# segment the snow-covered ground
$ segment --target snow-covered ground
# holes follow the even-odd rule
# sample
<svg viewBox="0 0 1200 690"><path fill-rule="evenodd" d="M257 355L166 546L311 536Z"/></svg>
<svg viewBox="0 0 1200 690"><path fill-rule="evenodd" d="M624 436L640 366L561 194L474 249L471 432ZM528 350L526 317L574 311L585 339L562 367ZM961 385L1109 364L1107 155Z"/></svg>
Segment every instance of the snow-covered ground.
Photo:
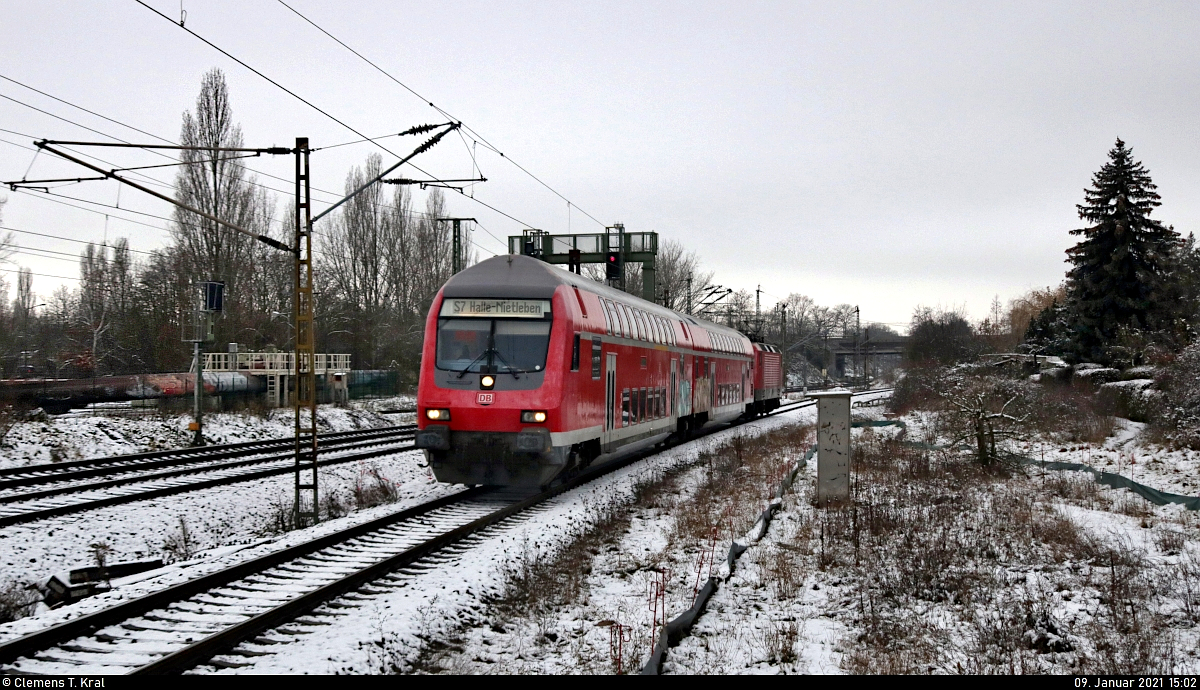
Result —
<svg viewBox="0 0 1200 690"><path fill-rule="evenodd" d="M1019 443L1018 452L1038 460L1082 463L1097 469L1121 475L1161 491L1192 496L1200 495L1200 451L1186 449L1170 450L1146 439L1145 424L1118 418L1115 433L1099 445L1078 443L1065 445L1043 440Z"/></svg>
<svg viewBox="0 0 1200 690"><path fill-rule="evenodd" d="M209 571L212 558L224 563L246 557L260 547L275 548L309 538L293 535L278 537L271 533L273 519L292 504L293 477L282 475L0 528L0 584L9 581L39 582L70 569L95 565L92 544L109 546L108 563L163 557L165 540L179 536L185 522L197 555L187 563L168 568L162 584L139 575L138 593L179 580L169 573L190 573L195 569ZM186 419L126 419L97 416L49 420L19 424L0 452L10 465L25 465L31 457L41 461L48 445L62 449L74 458L102 457L106 455L186 446ZM342 519L357 521L419 503L456 489L435 483L418 452L412 451L322 469L321 493L338 495L347 503L356 484L375 481L371 473L376 469L396 486L400 502ZM268 419L252 415L214 414L207 416L206 436L215 443L282 437L291 433L290 410L278 410ZM399 422L355 404L347 408L323 406L319 409L320 428L335 431L392 425ZM411 398L366 401L379 409L392 409L413 403ZM117 591L78 606L91 607L128 594ZM16 622L17 628L26 629L36 622ZM0 626L0 637L8 636L9 626ZM324 531L337 520L321 526Z"/></svg>
<svg viewBox="0 0 1200 690"><path fill-rule="evenodd" d="M706 452L728 452L738 435L784 435L816 420L810 406L678 446L572 490L446 550L264 636L274 644L248 643L200 672L243 673L358 673L444 671L479 673L603 673L636 671L646 662L656 627L689 607L698 585L719 569L729 545L726 534L701 547L678 538L687 507L711 478ZM1051 530L1027 547L998 543L987 601L907 597L902 606L872 620L866 605L878 574L826 554L822 519L810 504L816 466L812 462L787 497L765 536L746 551L687 637L666 656L665 673L836 673L874 668L857 650L886 623L906 625L901 670L947 672L999 669L981 635L1018 630L1015 657L1026 671L1073 672L1115 640L1095 632L1111 618L1106 583L1125 567L1159 588L1139 599L1157 632L1144 643L1156 653L1168 648L1174 671L1197 673L1200 626L1169 583L1200 561L1200 517L1177 506L1153 507L1126 491L1099 487L1085 474L1027 472L972 489L976 506L1028 500L1034 526ZM377 466L401 488L401 500L280 536L263 534L274 510L290 502L291 477L263 480L3 529L0 577L41 577L64 568L92 564L88 546L103 539L115 549L110 562L157 555L185 517L204 550L188 561L117 582L113 592L0 627L0 641L147 592L462 488L434 484L415 452L380 459ZM1087 463L1166 491L1195 495L1196 454L1158 449L1143 438L1141 425L1121 421L1117 434L1100 446L1032 444L1017 449L1030 457ZM581 595L567 603L516 615L501 606L529 572L581 542L589 545L577 567ZM1010 517L983 513L964 519L950 538L974 545L972 529L993 529ZM331 491L347 491L371 469L347 464L324 472ZM332 428L354 428L379 415L363 408L329 422ZM909 440L925 440L929 421L918 414L906 417ZM602 541L579 540L595 524L622 512ZM798 442L774 459L782 466L796 461L804 447ZM898 427L855 432L855 439L893 437ZM1105 551L1129 555L1129 566L1103 564ZM745 483L766 486L778 478L747 475ZM1024 628L1023 607L1034 606L1035 621ZM878 416L879 408L855 409L856 416ZM374 402L376 411L412 405Z"/></svg>
<svg viewBox="0 0 1200 690"><path fill-rule="evenodd" d="M522 634L503 636L500 643L484 638L493 620L488 615L488 602L504 594L503 585L522 564L546 558L570 544L591 522L617 505L634 502L640 488L673 471L694 464L701 454L738 434L760 434L814 418L812 407L772 417L684 444L604 476L468 539L464 545L424 560L420 569L406 569L339 602L337 607L322 607L305 621L268 635L276 644L242 646L251 656L230 655L222 659L245 665L224 672L257 673L369 673L426 670L422 664L431 646L472 644L460 638L465 629L481 636L470 651L501 647L505 658L522 660L543 657L552 665L530 668L546 672L586 672L571 659L552 662L553 652L583 628L593 647L607 649L608 632L568 613L544 621L545 629L540 639ZM633 589L614 589L611 593L612 608L636 609L643 601ZM622 545L630 553L644 553L654 548L661 536L650 534L644 539ZM477 654L456 654L454 659L468 663ZM547 632L557 639L546 648Z"/></svg>
<svg viewBox="0 0 1200 690"><path fill-rule="evenodd" d="M186 428L192 420L190 415L152 415L136 417L106 416L102 411L96 414L74 413L15 424L0 444L0 468L105 457L114 455L185 448L191 443L192 434ZM273 409L267 415L215 412L204 415L204 436L209 443L216 444L284 437L293 435L294 413L289 409ZM415 403L414 396L399 396L390 398L354 401L344 408L321 404L318 409L318 426L323 431L342 431L409 423L413 421L413 414L379 414L381 410L410 409Z"/></svg>
<svg viewBox="0 0 1200 690"><path fill-rule="evenodd" d="M848 671L897 672L1075 672L1082 669L1168 669L1181 674L1199 671L1200 599L1186 603L1186 588L1200 585L1200 517L1178 505L1155 508L1127 491L1104 488L1083 473L1039 472L986 481L973 488L981 511L948 523L955 550L972 549L994 537L972 540L973 532L1020 518L988 513L1000 506L1027 506L1038 534L1027 547L1004 543L1007 534L995 533L997 553L947 562L947 569L981 573L985 584L964 586L984 599L973 601L917 594L915 582L898 601L880 601L879 590L913 573L887 572L888 565L856 564L842 525L840 541L830 533L826 552L826 524L811 504L816 468L813 462L788 496L763 539L750 547L711 600L690 634L668 653L663 673L843 673ZM448 630L431 632L422 670L481 673L564 673L636 671L646 662L654 634L654 611L666 605L668 620L688 608L711 563L704 550L673 543L679 517L703 480L704 466L685 467L664 487L671 500L642 502L617 533L589 545L583 563L569 562L586 573L580 593L566 603L524 614L496 605ZM1118 586L1137 613L1118 635L1109 602ZM868 433L877 438L897 435L898 427L855 432L856 444ZM712 551L719 565L729 541L720 541ZM909 418L910 430L921 431L920 419ZM881 653L893 639L898 647Z"/></svg>

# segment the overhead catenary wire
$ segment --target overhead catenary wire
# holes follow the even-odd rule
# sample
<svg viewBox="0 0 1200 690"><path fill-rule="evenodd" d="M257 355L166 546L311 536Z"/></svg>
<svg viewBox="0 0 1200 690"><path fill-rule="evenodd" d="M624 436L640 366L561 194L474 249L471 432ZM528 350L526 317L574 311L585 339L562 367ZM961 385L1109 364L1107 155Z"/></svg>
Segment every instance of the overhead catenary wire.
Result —
<svg viewBox="0 0 1200 690"><path fill-rule="evenodd" d="M169 229L159 226L134 220L71 204L46 196L42 193L35 193L27 190L17 189L18 193L26 194L35 198L65 205L76 209L151 228L164 233L171 233ZM354 258L342 253L329 251L325 249L314 249L313 255L329 258L337 258L350 261ZM16 232L24 232L32 234L41 234L48 237L86 244L100 244L95 242L75 239L11 228L4 228ZM150 217L194 227L202 227L193 223L183 222L179 220L142 212L135 212ZM112 209L117 207L99 202L94 202L51 193L51 195L97 205ZM141 254L154 255L155 251L131 250ZM495 239L499 241L488 229L480 225L481 229ZM129 209L120 208L123 212Z"/></svg>
<svg viewBox="0 0 1200 690"><path fill-rule="evenodd" d="M461 121L426 98L338 38L283 0L276 0L282 5L300 18L362 60L414 96L423 101L442 115L456 121ZM562 200L571 204L582 213L601 226L606 227L603 223L590 214L538 177L501 151L475 130L464 124L462 128L470 133L480 142L523 172Z"/></svg>
<svg viewBox="0 0 1200 690"><path fill-rule="evenodd" d="M139 132L158 140L174 145L172 140L159 136L70 102L7 77L0 75L0 77L59 102L126 128ZM122 143L130 143L116 136L102 132L20 101L10 98L9 100L70 124ZM292 191L272 187L252 179L242 179L248 184L290 196ZM242 165L246 170L265 177L289 183L294 181ZM173 189L171 184L158 180L143 173L134 172L140 177L155 185ZM496 208L472 197L476 201L499 214L527 227L527 224ZM363 200L374 207L392 210L399 209L395 205ZM331 196L340 199L343 195L311 186L312 191ZM187 164L154 149L146 149L150 152L173 161L177 164ZM69 149L73 152L108 165L114 164L89 154ZM3 128L0 129L4 132L33 139L37 138L32 135ZM409 214L429 218L429 214L423 211L409 210ZM14 143L5 141L6 143L33 151L37 150ZM503 246L508 246L489 232L490 236ZM416 169L428 175L423 169L409 163ZM223 177L228 177L229 173L219 173ZM347 142L342 145L357 142Z"/></svg>
<svg viewBox="0 0 1200 690"><path fill-rule="evenodd" d="M183 25L179 24L163 13L140 0L134 0L147 9L193 36L288 94L362 138L368 141L387 153L397 158L402 157L386 147L294 92L207 39ZM476 198L460 192L460 195L477 203L527 228L531 225ZM435 176L409 161L410 166L431 178Z"/></svg>
<svg viewBox="0 0 1200 690"><path fill-rule="evenodd" d="M83 279L79 277L75 277L47 274L29 271L25 269L18 269L0 268L0 271L11 273L27 273L33 276L52 278L67 280L79 281Z"/></svg>

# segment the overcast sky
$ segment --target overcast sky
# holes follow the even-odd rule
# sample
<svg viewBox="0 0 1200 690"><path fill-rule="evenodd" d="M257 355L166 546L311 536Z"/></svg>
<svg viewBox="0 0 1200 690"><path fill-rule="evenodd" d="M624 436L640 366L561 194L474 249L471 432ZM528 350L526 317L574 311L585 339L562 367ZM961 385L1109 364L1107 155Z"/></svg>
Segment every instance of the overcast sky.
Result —
<svg viewBox="0 0 1200 690"><path fill-rule="evenodd" d="M1200 6L1195 3L932 3L668 2L540 3L287 2L469 126L579 207L570 213L566 202L481 145L475 153L487 181L474 194L520 223L451 192L451 212L476 217L496 238L519 233L524 224L554 232L603 230L587 216L684 242L730 288L763 289L765 306L794 291L826 304L859 304L865 321L906 323L917 304L964 307L974 319L983 317L994 294L1005 301L1034 287L1060 283L1082 192L1119 135L1149 169L1164 199L1157 216L1185 234L1200 226L1200 144L1195 131L1200 102ZM193 107L203 72L224 69L247 145L291 145L298 135L321 147L357 136L132 0L57 2L0 1L0 74L161 137L178 138L182 112ZM186 26L359 131L375 137L441 118L432 108L355 57L274 0L183 1ZM116 218L164 226L163 220L112 209L110 219L22 193L5 192L4 226L89 241L126 236L137 250L162 246L166 232ZM0 149L0 180L46 177L85 174L23 149L33 138L100 139L94 134L0 97ZM0 79L0 94L133 142L148 138ZM377 148L360 144L312 154L315 186L340 191L348 170ZM470 143L454 137L416 161L440 177L471 177ZM112 181L73 185L55 192L115 205L118 193ZM24 254L18 262L48 276L76 276L76 262ZM121 208L168 216L166 205L127 189L120 193ZM19 244L76 255L82 245L24 234ZM255 170L290 179L293 162L285 157L252 162ZM126 165L159 163L150 155L96 154ZM484 257L506 249L481 230L474 237ZM177 21L179 0L146 0ZM37 276L34 290L47 296L63 280ZM416 142L391 138L382 143L404 153ZM259 179L287 191L287 182Z"/></svg>

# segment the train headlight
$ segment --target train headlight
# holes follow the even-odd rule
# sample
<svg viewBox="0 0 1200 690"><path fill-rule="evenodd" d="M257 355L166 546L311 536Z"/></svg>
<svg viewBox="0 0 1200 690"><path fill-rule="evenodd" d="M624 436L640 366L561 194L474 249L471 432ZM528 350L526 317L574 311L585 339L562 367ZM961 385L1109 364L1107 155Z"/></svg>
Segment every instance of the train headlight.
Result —
<svg viewBox="0 0 1200 690"><path fill-rule="evenodd" d="M443 422L450 421L451 417L449 409L435 409L431 408L426 410L426 416L428 420Z"/></svg>
<svg viewBox="0 0 1200 690"><path fill-rule="evenodd" d="M495 382L495 378L490 375L485 375L481 377L480 382L481 388L486 389L490 389L494 387Z"/></svg>
<svg viewBox="0 0 1200 690"><path fill-rule="evenodd" d="M547 413L544 411L539 411L527 410L521 412L521 423L544 423L547 418Z"/></svg>

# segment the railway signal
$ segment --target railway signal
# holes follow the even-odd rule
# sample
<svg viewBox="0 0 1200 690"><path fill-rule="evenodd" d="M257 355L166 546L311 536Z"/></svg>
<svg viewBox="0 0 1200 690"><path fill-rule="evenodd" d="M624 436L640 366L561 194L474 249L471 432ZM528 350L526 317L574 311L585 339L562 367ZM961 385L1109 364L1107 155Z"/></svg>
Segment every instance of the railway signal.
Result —
<svg viewBox="0 0 1200 690"><path fill-rule="evenodd" d="M606 278L610 280L619 280L622 276L622 272L621 251L609 251L606 255Z"/></svg>

